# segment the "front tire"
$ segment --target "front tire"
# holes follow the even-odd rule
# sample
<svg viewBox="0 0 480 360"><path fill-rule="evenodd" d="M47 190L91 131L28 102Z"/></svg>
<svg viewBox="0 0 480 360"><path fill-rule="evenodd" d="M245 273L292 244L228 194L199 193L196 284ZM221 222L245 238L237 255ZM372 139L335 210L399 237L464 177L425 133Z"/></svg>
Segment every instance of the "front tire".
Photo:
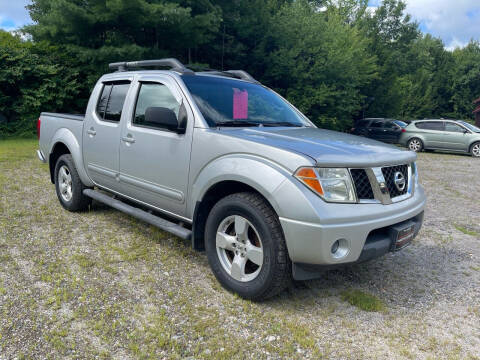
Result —
<svg viewBox="0 0 480 360"><path fill-rule="evenodd" d="M83 190L86 189L79 176L72 157L70 154L64 154L58 158L55 168L55 179L54 177L56 192L57 196L62 206L67 210L74 212L87 210L91 202L91 199L83 194Z"/></svg>
<svg viewBox="0 0 480 360"><path fill-rule="evenodd" d="M475 142L471 147L470 152L473 157L475 157L479 158L480 156L480 142Z"/></svg>
<svg viewBox="0 0 480 360"><path fill-rule="evenodd" d="M218 202L212 209L207 220L205 234L205 244L208 260L213 273L222 286L228 290L237 293L243 298L259 301L276 295L284 290L289 284L291 280L291 264L287 251L284 237L278 217L270 206L260 195L249 192L244 192L227 196Z"/></svg>
<svg viewBox="0 0 480 360"><path fill-rule="evenodd" d="M424 147L423 142L419 139L417 138L413 138L409 140L407 144L408 149L415 152L420 152L422 151Z"/></svg>

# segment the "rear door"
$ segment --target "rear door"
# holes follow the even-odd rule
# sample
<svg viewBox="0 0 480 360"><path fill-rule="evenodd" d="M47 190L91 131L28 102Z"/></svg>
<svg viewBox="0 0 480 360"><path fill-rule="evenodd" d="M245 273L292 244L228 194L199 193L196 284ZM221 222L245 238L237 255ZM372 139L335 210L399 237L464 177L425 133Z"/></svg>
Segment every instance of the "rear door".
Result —
<svg viewBox="0 0 480 360"><path fill-rule="evenodd" d="M122 128L120 146L120 181L122 193L170 214L182 217L185 213L193 129L193 114L174 78L167 75L142 75L137 78L134 85L129 114ZM188 120L185 134L181 134L159 127L155 124L145 122L145 112L148 107L164 107L173 110L178 117L179 112L182 101L187 112Z"/></svg>
<svg viewBox="0 0 480 360"><path fill-rule="evenodd" d="M368 129L368 137L378 140L383 141L385 141L384 126L384 121L382 120L373 120Z"/></svg>
<svg viewBox="0 0 480 360"><path fill-rule="evenodd" d="M443 148L444 144L444 137L443 135L444 125L443 121L423 121L421 122L416 122L414 126L420 129L424 143L425 148Z"/></svg>
<svg viewBox="0 0 480 360"><path fill-rule="evenodd" d="M392 121L388 121L384 123L383 131L384 141L391 143L398 143L399 137L400 137L402 128L394 122Z"/></svg>
<svg viewBox="0 0 480 360"><path fill-rule="evenodd" d="M468 135L469 131L459 125L452 122L445 122L444 139L444 143L443 145L445 149L467 151L469 142Z"/></svg>
<svg viewBox="0 0 480 360"><path fill-rule="evenodd" d="M90 177L97 185L118 191L119 152L119 146L121 129L120 122L124 114L124 106L126 97L130 87L130 81L124 80L120 81L103 82L97 94L91 94L98 97L98 101L94 108L88 109L83 130L83 155L87 170Z"/></svg>

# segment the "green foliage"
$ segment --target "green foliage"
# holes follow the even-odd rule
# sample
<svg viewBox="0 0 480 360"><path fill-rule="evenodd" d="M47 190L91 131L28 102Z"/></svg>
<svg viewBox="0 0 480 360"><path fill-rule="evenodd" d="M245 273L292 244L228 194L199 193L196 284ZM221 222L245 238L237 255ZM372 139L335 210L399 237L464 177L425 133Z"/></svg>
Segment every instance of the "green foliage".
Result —
<svg viewBox="0 0 480 360"><path fill-rule="evenodd" d="M21 135L30 135L34 132L36 120L43 110L56 111L63 108L67 104L72 104L79 93L78 72L65 66L67 60L59 58L57 48L43 43L25 42L18 37L0 30L0 113L4 117L0 124L0 135L7 136L12 134Z"/></svg>
<svg viewBox="0 0 480 360"><path fill-rule="evenodd" d="M81 0L33 0L28 7L34 24L23 28L23 38L0 30L0 136L33 134L36 119L41 111L83 113L90 91L101 74L108 72L107 63L115 61L175 57L186 63L221 69L244 69L288 98L319 126L339 130L349 129L354 118L367 116L407 118L446 117L472 119L472 101L480 96L480 43L474 40L465 48L451 52L446 50L442 41L420 32L418 26L405 11L405 3L400 0L385 0L375 12L368 11L368 0Z"/></svg>
<svg viewBox="0 0 480 360"><path fill-rule="evenodd" d="M344 129L350 126L352 115L358 112L364 97L359 91L376 77L376 58L366 52L368 40L361 36L357 28L345 24L342 17L333 11L329 13L317 12L306 2L298 1L291 5L285 6L275 17L268 40L273 45L271 51L266 55L270 66L266 74L266 81L283 93L319 126Z"/></svg>

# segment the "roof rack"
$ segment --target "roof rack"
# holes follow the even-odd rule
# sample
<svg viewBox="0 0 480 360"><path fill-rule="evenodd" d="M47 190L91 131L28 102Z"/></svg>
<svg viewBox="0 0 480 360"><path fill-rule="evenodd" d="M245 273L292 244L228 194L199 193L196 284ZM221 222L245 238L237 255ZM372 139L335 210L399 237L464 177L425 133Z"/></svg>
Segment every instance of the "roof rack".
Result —
<svg viewBox="0 0 480 360"><path fill-rule="evenodd" d="M250 74L243 70L228 70L223 72L231 74L235 77L241 79L256 83L260 83L255 79L250 75Z"/></svg>
<svg viewBox="0 0 480 360"><path fill-rule="evenodd" d="M174 58L165 58L167 59L149 60L139 61L110 63L108 68L115 70L115 69L119 72L123 72L129 70L127 69L132 69L146 67L153 67L158 66L169 67L171 70L180 72L181 73L193 73L193 71L184 66L180 61Z"/></svg>
<svg viewBox="0 0 480 360"><path fill-rule="evenodd" d="M196 73L188 68L178 60L174 58L165 58L165 59L124 62L109 63L109 69L116 70L119 72L124 72L130 69L135 69L149 67L156 67L161 66L170 68L170 70L179 72L179 73L192 75ZM226 76L240 79L259 84L259 82L253 78L250 74L243 70L229 70L223 71L210 69L206 69L209 71L202 71L198 73L208 73L222 76Z"/></svg>

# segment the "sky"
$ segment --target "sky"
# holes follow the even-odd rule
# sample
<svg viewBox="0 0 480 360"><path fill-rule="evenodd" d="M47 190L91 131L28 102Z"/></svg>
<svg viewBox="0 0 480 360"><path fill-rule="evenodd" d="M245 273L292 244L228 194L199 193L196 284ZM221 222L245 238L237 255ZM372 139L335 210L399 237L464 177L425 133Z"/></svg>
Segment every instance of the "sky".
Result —
<svg viewBox="0 0 480 360"><path fill-rule="evenodd" d="M407 10L420 25L422 31L433 35L442 38L447 49L452 49L465 46L472 38L480 41L480 0L404 0L407 4ZM31 22L28 12L25 7L31 0L0 0L0 28L9 31L11 31ZM381 0L370 0L369 5L374 8L381 4Z"/></svg>

